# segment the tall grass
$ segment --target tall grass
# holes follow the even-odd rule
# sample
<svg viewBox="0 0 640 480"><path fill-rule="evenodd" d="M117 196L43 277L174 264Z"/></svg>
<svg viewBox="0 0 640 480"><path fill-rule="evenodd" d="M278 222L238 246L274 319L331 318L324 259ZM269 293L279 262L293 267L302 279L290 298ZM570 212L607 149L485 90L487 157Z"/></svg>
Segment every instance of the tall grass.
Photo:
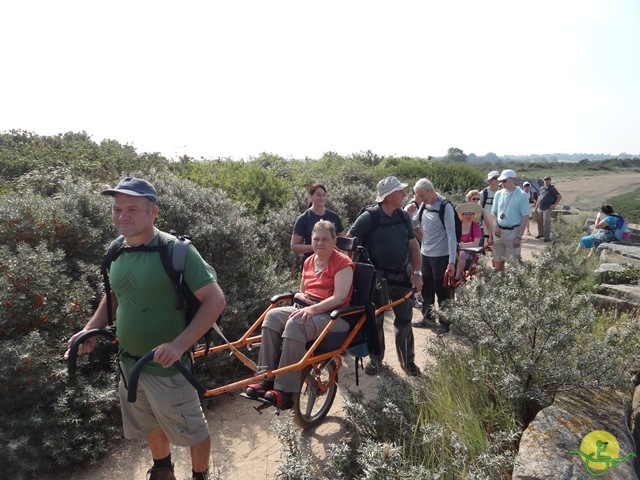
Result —
<svg viewBox="0 0 640 480"><path fill-rule="evenodd" d="M300 478L319 479L325 478L364 479L495 479L508 477L517 446L517 440L522 429L508 400L496 387L497 383L490 368L478 368L485 360L485 354L479 350L457 347L442 343L436 346L440 360L424 378L406 379L385 368L381 374L378 397L366 400L360 392L348 391L345 395L345 423L351 440L330 449L323 467L297 448L297 433L280 425L278 430L281 440L288 450L286 461L279 470L279 478L288 479Z"/></svg>
<svg viewBox="0 0 640 480"><path fill-rule="evenodd" d="M499 478L510 472L516 439L521 429L509 400L501 393L485 353L480 349L468 349L448 342L436 345L438 362L429 373L426 395L414 398L420 407L413 437L410 444L404 444L406 455L412 463L421 464L432 473L441 472L440 478Z"/></svg>

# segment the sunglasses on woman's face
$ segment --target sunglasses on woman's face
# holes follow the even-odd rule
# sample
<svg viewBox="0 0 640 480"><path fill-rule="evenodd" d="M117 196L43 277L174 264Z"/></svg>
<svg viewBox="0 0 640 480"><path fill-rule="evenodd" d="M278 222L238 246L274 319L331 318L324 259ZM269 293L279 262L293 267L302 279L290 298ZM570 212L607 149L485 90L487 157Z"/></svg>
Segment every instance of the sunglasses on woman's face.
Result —
<svg viewBox="0 0 640 480"><path fill-rule="evenodd" d="M470 201L476 201L474 202L480 201L480 198L478 197L474 197L470 198Z"/></svg>

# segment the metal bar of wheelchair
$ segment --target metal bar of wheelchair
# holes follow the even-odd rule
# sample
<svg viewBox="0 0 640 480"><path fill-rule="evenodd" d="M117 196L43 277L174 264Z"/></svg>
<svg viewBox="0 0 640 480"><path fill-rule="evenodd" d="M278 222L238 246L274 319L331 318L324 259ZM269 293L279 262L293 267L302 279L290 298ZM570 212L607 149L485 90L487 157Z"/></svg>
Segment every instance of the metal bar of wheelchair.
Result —
<svg viewBox="0 0 640 480"><path fill-rule="evenodd" d="M355 337L363 326L366 320L366 315L362 315L354 327L352 328L340 347L332 351L319 354L315 354L315 351L329 332L339 317L354 314L360 312L364 313L366 307L356 305L334 310L330 313L331 320L315 340L302 359L298 362L282 368L271 371L274 376L293 370L298 370L312 363L320 362L341 354L345 351ZM376 310L376 315L392 308L397 305L406 301L415 293L411 289L406 295L395 301L381 307Z"/></svg>
<svg viewBox="0 0 640 480"><path fill-rule="evenodd" d="M473 265L478 262L479 255L484 255L486 252L491 250L491 245L492 244L488 243L483 246L467 247L462 247L458 250L464 251L468 253L472 253L474 256L469 267L470 268L463 271L463 276L457 281L454 280L452 281L450 276L445 276L443 279L443 287L447 287L456 288L465 282L471 275L470 271Z"/></svg>
<svg viewBox="0 0 640 480"><path fill-rule="evenodd" d="M113 333L105 329L96 329L98 328L86 331L77 337L72 344L69 350L68 364L67 365L68 375L72 378L74 378L77 370L77 358L79 345L89 338L96 336L102 336L108 339L113 343L117 343L117 338Z"/></svg>
<svg viewBox="0 0 640 480"><path fill-rule="evenodd" d="M378 308L375 313L377 317L380 313L381 313L391 309L396 306L406 301L413 296L415 292L411 289L409 292L402 297L395 301L389 303Z"/></svg>
<svg viewBox="0 0 640 480"><path fill-rule="evenodd" d="M261 326L268 312L284 301L292 300L294 296L294 292L289 292L287 293L273 296L270 300L270 304L268 307L245 333L240 339L230 343L234 348L238 349L260 342L262 337L261 334L250 336L252 334ZM197 349L193 352L193 357L196 358L210 354L226 350L231 350L230 345L225 343L217 346L211 347L208 350L204 347Z"/></svg>
<svg viewBox="0 0 640 480"><path fill-rule="evenodd" d="M267 378L271 378L286 372L300 370L309 365L338 357L344 352L366 321L366 316L362 316L350 331L347 337L339 348L325 353L315 354L315 350L339 318L345 315L358 313L359 311L364 312L364 306L351 306L335 310L330 313L331 320L323 330L320 335L314 342L305 355L299 362L280 368L268 370L263 373L213 389L207 389L198 382L190 371L179 362L174 364L203 397L211 397L236 390ZM153 352L149 352L138 361L131 372L129 383L128 402L135 402L137 391L138 377L144 365L153 358ZM413 291L409 291L405 296L381 307L376 310L377 315L407 300L413 295ZM338 367L342 364L340 360ZM134 380L134 370L136 376Z"/></svg>
<svg viewBox="0 0 640 480"><path fill-rule="evenodd" d="M154 349L141 357L131 370L128 382L128 393L127 400L131 403L135 403L137 396L137 390L140 374L145 365L153 359L156 349ZM207 390L193 375L189 369L179 360L172 365L178 369L178 370L187 380L200 394L204 394Z"/></svg>
<svg viewBox="0 0 640 480"><path fill-rule="evenodd" d="M261 380L294 370L300 370L308 365L328 360L342 353L353 339L366 320L364 315L356 325L360 327L352 329L340 348L325 353L313 355L314 351L340 316L347 314L353 314L359 311L364 312L364 307L353 306L341 309L343 313L339 313L330 321L304 357L298 362L284 367L271 370L244 380L237 381L227 385L212 389L207 389L198 382L190 371L179 362L174 364L196 390L204 397L210 397L225 393L244 387ZM154 352L152 351L140 358L131 371L129 381L128 402L136 402L139 376L145 364L153 359Z"/></svg>

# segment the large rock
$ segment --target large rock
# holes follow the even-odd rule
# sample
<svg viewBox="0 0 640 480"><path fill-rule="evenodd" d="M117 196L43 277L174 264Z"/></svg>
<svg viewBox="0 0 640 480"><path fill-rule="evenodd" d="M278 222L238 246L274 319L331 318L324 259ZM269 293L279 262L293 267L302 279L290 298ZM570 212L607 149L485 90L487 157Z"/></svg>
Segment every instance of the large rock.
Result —
<svg viewBox="0 0 640 480"><path fill-rule="evenodd" d="M523 434L513 473L513 480L582 479L591 479L595 478L587 470L582 455L568 452L580 450L581 444L586 435L597 430L604 430L614 436L619 445L619 460L630 452L635 452L635 443L629 430L630 396L598 389L558 394L553 405L542 410L529 425ZM617 466L610 466L603 478L611 480L638 480L634 468L635 460L632 456Z"/></svg>
<svg viewBox="0 0 640 480"><path fill-rule="evenodd" d="M640 288L638 285L624 284L602 284L597 287L597 294L606 295L620 299L636 305L640 305Z"/></svg>
<svg viewBox="0 0 640 480"><path fill-rule="evenodd" d="M633 265L638 265L640 262L640 245L636 243L629 243L612 242L608 243L602 243L597 248L597 254L601 257L603 261L621 263L625 263Z"/></svg>
<svg viewBox="0 0 640 480"><path fill-rule="evenodd" d="M595 272L598 276L599 283L616 283L615 281L624 273L629 270L628 266L615 263L601 263Z"/></svg>

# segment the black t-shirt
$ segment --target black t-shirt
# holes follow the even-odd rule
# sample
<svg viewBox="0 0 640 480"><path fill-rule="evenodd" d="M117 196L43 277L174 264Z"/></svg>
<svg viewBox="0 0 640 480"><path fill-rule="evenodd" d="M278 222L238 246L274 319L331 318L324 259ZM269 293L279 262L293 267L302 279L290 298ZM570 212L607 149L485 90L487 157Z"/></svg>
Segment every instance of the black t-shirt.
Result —
<svg viewBox="0 0 640 480"><path fill-rule="evenodd" d="M304 238L304 244L309 245L311 244L311 237L313 229L316 223L321 220L326 220L330 221L334 224L336 232L337 233L343 232L344 228L338 214L326 208L324 215L320 216L314 213L310 208L298 217L294 225L293 234L301 236Z"/></svg>

